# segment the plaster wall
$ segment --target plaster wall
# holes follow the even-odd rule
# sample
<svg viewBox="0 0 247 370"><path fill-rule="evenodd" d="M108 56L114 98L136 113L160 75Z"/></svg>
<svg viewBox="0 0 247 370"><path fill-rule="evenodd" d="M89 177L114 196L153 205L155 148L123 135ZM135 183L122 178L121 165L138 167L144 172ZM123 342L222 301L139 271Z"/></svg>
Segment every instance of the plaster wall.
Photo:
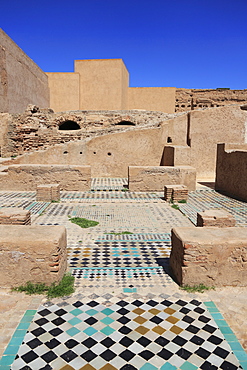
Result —
<svg viewBox="0 0 247 370"><path fill-rule="evenodd" d="M247 201L247 144L237 145L239 144L221 144L223 143L217 145L217 155L216 174L215 189L228 195L235 198Z"/></svg>
<svg viewBox="0 0 247 370"><path fill-rule="evenodd" d="M0 156L2 156L2 149L6 143L7 142L7 138L9 125L9 121L11 120L11 116L7 113L0 113Z"/></svg>
<svg viewBox="0 0 247 370"><path fill-rule="evenodd" d="M247 112L242 110L237 106L227 106L220 108L215 108L204 110L191 112L190 117L189 140L191 149L190 152L190 165L196 168L198 179L203 179L215 177L216 165L217 143L224 142L232 142L245 143L245 128L247 116Z"/></svg>
<svg viewBox="0 0 247 370"><path fill-rule="evenodd" d="M1 28L0 30L0 112L18 113L24 111L28 104L33 104L38 105L41 107L49 107L49 94L48 79L46 75L7 35Z"/></svg>
<svg viewBox="0 0 247 370"><path fill-rule="evenodd" d="M50 92L50 107L56 112L71 110L79 110L80 106L79 91L80 77L78 73L46 73L48 77L48 81Z"/></svg>
<svg viewBox="0 0 247 370"><path fill-rule="evenodd" d="M152 111L158 111L168 113L174 113L175 109L175 96L176 88L172 87L143 87L145 88L137 87L132 87L128 89L128 109L144 109Z"/></svg>
<svg viewBox="0 0 247 370"><path fill-rule="evenodd" d="M75 72L79 73L80 77L80 109L85 110L115 110L127 109L127 102L128 86L129 74L122 60L123 59L108 59L104 60L75 60Z"/></svg>

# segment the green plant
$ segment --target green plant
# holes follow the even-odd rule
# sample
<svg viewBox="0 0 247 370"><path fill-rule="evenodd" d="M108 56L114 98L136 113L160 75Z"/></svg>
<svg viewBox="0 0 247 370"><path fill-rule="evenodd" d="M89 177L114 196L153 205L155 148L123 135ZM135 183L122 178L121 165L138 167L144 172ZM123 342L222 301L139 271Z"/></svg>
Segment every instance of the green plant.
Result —
<svg viewBox="0 0 247 370"><path fill-rule="evenodd" d="M18 155L13 155L12 154L11 159L15 159L17 156Z"/></svg>
<svg viewBox="0 0 247 370"><path fill-rule="evenodd" d="M186 203L188 202L184 199L180 200L179 199L178 203Z"/></svg>
<svg viewBox="0 0 247 370"><path fill-rule="evenodd" d="M87 228L95 226L99 224L99 222L78 217L74 217L69 219L72 223L74 223L82 228Z"/></svg>
<svg viewBox="0 0 247 370"><path fill-rule="evenodd" d="M128 192L130 190L126 188L122 188L121 191L124 192Z"/></svg>
<svg viewBox="0 0 247 370"><path fill-rule="evenodd" d="M105 234L120 235L125 235L134 234L132 232L124 231L122 232L118 232L120 233L114 232L105 233Z"/></svg>
<svg viewBox="0 0 247 370"><path fill-rule="evenodd" d="M202 293L206 290L212 290L210 289L214 290L216 288L212 286L213 287L208 287L203 284L199 284L199 285L192 286L186 285L180 287L181 290L184 290L190 293L192 293L197 292Z"/></svg>
<svg viewBox="0 0 247 370"><path fill-rule="evenodd" d="M62 279L58 284L54 283L49 286L48 286L43 283L36 283L28 282L24 285L19 286L19 287L12 288L12 291L23 292L24 292L28 295L37 294L46 294L47 298L51 298L60 297L71 295L74 291L74 277L69 274L65 274Z"/></svg>
<svg viewBox="0 0 247 370"><path fill-rule="evenodd" d="M175 209L179 210L179 206L175 204L174 203L171 207Z"/></svg>
<svg viewBox="0 0 247 370"><path fill-rule="evenodd" d="M61 201L59 200L52 200L51 203L59 203Z"/></svg>

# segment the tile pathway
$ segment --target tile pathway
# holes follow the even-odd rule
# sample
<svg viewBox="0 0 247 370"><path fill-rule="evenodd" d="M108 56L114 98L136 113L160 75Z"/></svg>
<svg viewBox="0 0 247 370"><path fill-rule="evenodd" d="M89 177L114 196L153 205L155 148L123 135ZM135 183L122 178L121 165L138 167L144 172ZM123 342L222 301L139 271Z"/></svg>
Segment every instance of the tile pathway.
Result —
<svg viewBox="0 0 247 370"><path fill-rule="evenodd" d="M35 310L27 307L0 361L0 370L66 370L74 369L79 370L120 370L166 370L221 369L226 370L247 369L247 355L219 310L218 306L225 307L224 302L229 302L228 296L234 297L231 292L219 291L202 294L190 294L179 289L169 275L170 229L175 226L191 226L196 211L207 208L223 208L231 210L240 226L246 226L246 203L231 200L211 190L202 190L192 193L187 204L181 206L183 212L187 217L172 208L161 199L162 194L132 193L121 191L126 183L126 179L94 179L91 193L62 192L61 203L44 204L35 201L35 194L31 192L0 192L0 206L8 206L30 207L34 223L44 225L57 224L66 226L68 234L68 266L75 278L76 291L72 296L48 301L43 298L42 305L37 299ZM99 225L90 229L82 229L70 222L68 217L83 217L98 221ZM233 309L237 310L237 300ZM236 290L242 297L242 291Z"/></svg>

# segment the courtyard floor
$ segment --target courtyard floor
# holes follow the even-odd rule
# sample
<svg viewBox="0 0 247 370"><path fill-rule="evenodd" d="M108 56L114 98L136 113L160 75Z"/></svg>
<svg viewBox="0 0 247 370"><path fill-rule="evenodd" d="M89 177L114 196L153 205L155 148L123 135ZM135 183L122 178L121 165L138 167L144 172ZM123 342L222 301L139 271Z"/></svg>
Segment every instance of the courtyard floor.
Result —
<svg viewBox="0 0 247 370"><path fill-rule="evenodd" d="M221 369L226 370L247 369L247 288L228 287L192 294L180 289L169 275L170 233L172 226L194 226L197 211L211 208L226 209L235 217L237 226L247 227L247 204L217 193L209 187L198 184L197 191L190 193L188 202L180 205L181 212L173 208L162 199L163 193L135 193L126 191L127 179L107 179L93 178L91 192L62 192L60 203L35 202L35 192L0 192L0 207L23 207L32 211L32 224L49 225L65 225L68 237L68 269L75 277L75 293L71 296L48 301L42 296L28 296L21 293L12 293L3 288L0 292L0 370L73 370L115 370L157 370ZM94 227L85 230L70 222L68 216L89 218L100 223Z"/></svg>

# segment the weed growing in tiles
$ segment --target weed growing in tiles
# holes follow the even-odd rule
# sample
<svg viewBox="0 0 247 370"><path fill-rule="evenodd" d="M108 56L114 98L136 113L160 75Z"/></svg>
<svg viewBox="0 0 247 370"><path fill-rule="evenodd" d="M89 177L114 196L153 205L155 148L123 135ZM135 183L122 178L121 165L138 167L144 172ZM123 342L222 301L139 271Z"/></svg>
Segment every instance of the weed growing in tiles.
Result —
<svg viewBox="0 0 247 370"><path fill-rule="evenodd" d="M48 286L43 283L36 283L28 282L24 285L22 285L18 287L12 288L12 291L23 292L24 292L28 295L39 294L46 294L47 298L51 298L60 297L71 295L74 291L74 277L69 274L65 274L60 282L56 284L56 283L51 284L51 286Z"/></svg>
<svg viewBox="0 0 247 370"><path fill-rule="evenodd" d="M99 224L99 222L78 217L72 217L74 218L69 218L69 220L73 223L74 223L82 228L87 228L95 226Z"/></svg>
<svg viewBox="0 0 247 370"><path fill-rule="evenodd" d="M114 232L105 233L105 234L118 235L127 235L134 234L132 232L125 231L121 232L118 232L120 233Z"/></svg>
<svg viewBox="0 0 247 370"><path fill-rule="evenodd" d="M179 206L175 204L174 203L171 207L177 210L179 210Z"/></svg>
<svg viewBox="0 0 247 370"><path fill-rule="evenodd" d="M180 200L179 199L178 203L186 203L188 202L184 199Z"/></svg>
<svg viewBox="0 0 247 370"><path fill-rule="evenodd" d="M180 287L181 290L184 290L188 292L189 293L193 293L197 292L200 293L204 293L205 290L213 290L216 288L212 286L213 287L208 287L203 284L199 284L199 285L192 286L186 285Z"/></svg>

